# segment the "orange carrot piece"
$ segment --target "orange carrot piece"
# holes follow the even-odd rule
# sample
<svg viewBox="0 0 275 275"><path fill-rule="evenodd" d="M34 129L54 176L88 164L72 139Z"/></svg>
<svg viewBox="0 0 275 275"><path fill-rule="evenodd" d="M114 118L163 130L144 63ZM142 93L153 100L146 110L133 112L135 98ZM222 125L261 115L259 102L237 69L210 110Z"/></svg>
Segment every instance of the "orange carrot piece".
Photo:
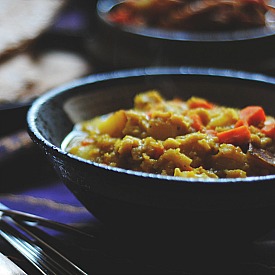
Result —
<svg viewBox="0 0 275 275"><path fill-rule="evenodd" d="M244 125L245 126L242 126L228 130L223 132L217 133L217 137L219 138L219 142L222 143L228 143L236 145L240 145L248 143L250 140L250 132L248 127Z"/></svg>
<svg viewBox="0 0 275 275"><path fill-rule="evenodd" d="M240 119L235 123L234 127L236 128L242 126L248 126L248 123L245 121Z"/></svg>
<svg viewBox="0 0 275 275"><path fill-rule="evenodd" d="M187 103L189 108L191 109L198 108L212 109L214 106L213 104L204 99L195 97L191 97L193 98L189 99Z"/></svg>
<svg viewBox="0 0 275 275"><path fill-rule="evenodd" d="M273 139L275 139L275 123L273 123L271 124L265 125L261 130L265 135Z"/></svg>
<svg viewBox="0 0 275 275"><path fill-rule="evenodd" d="M248 106L240 111L240 119L244 121L249 125L257 126L265 121L266 117L265 113L262 107L258 106Z"/></svg>
<svg viewBox="0 0 275 275"><path fill-rule="evenodd" d="M193 121L194 122L190 125L197 131L198 131L202 130L203 126L203 124L201 118L198 114L194 114L192 115L191 116L191 117Z"/></svg>

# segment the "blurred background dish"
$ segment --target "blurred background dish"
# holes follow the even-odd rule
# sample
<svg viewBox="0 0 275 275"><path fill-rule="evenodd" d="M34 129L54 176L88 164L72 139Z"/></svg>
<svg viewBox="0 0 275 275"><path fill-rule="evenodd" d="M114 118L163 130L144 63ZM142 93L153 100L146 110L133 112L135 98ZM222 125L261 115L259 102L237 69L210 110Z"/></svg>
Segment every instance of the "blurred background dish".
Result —
<svg viewBox="0 0 275 275"><path fill-rule="evenodd" d="M177 96L181 98L188 98L192 96L204 97L213 102L224 105L240 108L249 105L261 105L267 113L274 116L274 79L261 75L215 69L177 68L154 68L127 70L93 75L62 87L56 89L44 95L34 102L28 114L28 122L30 134L34 142L39 146L50 161L59 176L65 184L88 210L104 223L125 230L129 227L136 230L140 227L144 227L145 232L156 229L159 233L164 230L163 219L173 232L178 228L180 234L186 230L189 234L183 234L191 240L191 235L207 240L220 239L223 245L232 240L243 242L253 239L269 230L274 226L274 196L275 188L274 181L275 175L232 179L206 180L163 176L127 170L95 163L70 154L61 149L61 143L72 129L75 123L120 109L126 109L132 106L133 97L137 93L151 89L157 89L168 99Z"/></svg>
<svg viewBox="0 0 275 275"><path fill-rule="evenodd" d="M64 7L67 1L63 0L49 1L45 0L37 1L33 0L25 1L3 0L0 7L1 9L1 25L0 32L1 36L0 51L0 58L5 57L15 52L18 52L23 50L33 41L49 28L53 23L60 12ZM15 17L18 20L14 20Z"/></svg>
<svg viewBox="0 0 275 275"><path fill-rule="evenodd" d="M266 14L266 25L254 26L247 28L242 27L226 30L187 30L158 28L154 26L135 26L131 24L118 24L110 21L109 14L113 8L123 1L113 0L99 0L97 4L96 17L96 21L91 30L91 36L89 47L91 54L99 68L103 70L114 68L123 68L147 66L188 65L210 67L220 67L247 70L251 71L264 72L269 74L274 73L274 66L271 65L274 57L273 45L275 38L275 15L272 8ZM270 5L274 5L273 1L270 1Z"/></svg>
<svg viewBox="0 0 275 275"><path fill-rule="evenodd" d="M115 5L109 12L106 19L110 22L121 26L159 28L166 30L180 30L184 31L191 30L196 32L211 31L239 30L265 26L269 24L267 16L272 9L269 5L269 0L257 0L253 1L247 0L238 1L234 0L167 0L160 1L154 0L143 0L139 1L133 0L124 0Z"/></svg>
<svg viewBox="0 0 275 275"><path fill-rule="evenodd" d="M90 14L93 10L95 2L83 0L77 2L61 0L53 1L22 1L22 6L18 5L17 1L4 1L0 3L3 5L0 13L1 27L0 31L2 39L0 49L0 136L13 133L18 130L25 129L26 125L26 113L34 98L42 94L53 87L91 73L94 68L88 58L84 45L85 34L90 23ZM15 19L20 20L20 25Z"/></svg>
<svg viewBox="0 0 275 275"><path fill-rule="evenodd" d="M11 132L25 127L25 120L26 112L34 99L48 90L58 85L85 75L92 72L92 66L85 58L82 41L77 37L69 36L65 34L49 34L39 38L38 42L26 51L14 55L0 64L0 85L1 89L0 96L0 135L11 133Z"/></svg>

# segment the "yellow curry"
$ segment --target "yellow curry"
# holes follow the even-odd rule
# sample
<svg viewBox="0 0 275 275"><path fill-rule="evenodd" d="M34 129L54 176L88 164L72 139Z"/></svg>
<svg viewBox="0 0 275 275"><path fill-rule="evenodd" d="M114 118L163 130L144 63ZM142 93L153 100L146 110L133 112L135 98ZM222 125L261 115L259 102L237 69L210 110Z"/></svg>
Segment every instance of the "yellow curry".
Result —
<svg viewBox="0 0 275 275"><path fill-rule="evenodd" d="M91 119L77 124L74 130L66 139L66 150L70 153L95 162L115 167L150 173L182 177L213 178L241 178L252 176L275 174L275 118L266 115L264 109L260 106L248 106L241 109L231 108L217 105L202 98L192 97L185 101L178 98L170 100L165 100L158 91L153 90L138 94L134 97L134 105L132 109L118 111Z"/></svg>

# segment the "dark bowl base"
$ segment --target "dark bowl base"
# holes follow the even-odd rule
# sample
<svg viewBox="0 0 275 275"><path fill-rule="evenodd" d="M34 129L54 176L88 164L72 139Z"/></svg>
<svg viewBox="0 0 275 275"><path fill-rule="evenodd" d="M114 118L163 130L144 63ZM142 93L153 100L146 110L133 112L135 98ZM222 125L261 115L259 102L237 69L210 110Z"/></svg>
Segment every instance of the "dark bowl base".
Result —
<svg viewBox="0 0 275 275"><path fill-rule="evenodd" d="M86 192L78 192L76 195L88 210L103 223L104 240L107 242L108 246L112 243L114 247L120 247L120 251L127 251L127 257L138 259L142 262L150 261L150 264L163 264L176 269L174 270L180 270L184 267L185 271L195 271L199 272L208 270L212 272L217 272L225 266L229 269L239 268L238 265L244 261L248 261L253 258L255 247L254 240L271 230L274 226L274 219L272 219L275 209L257 209L252 215L250 211L211 212L200 212L187 214L180 210L156 209L149 207L143 207L110 199ZM106 235L110 238L106 240Z"/></svg>
<svg viewBox="0 0 275 275"><path fill-rule="evenodd" d="M193 245L195 242L206 243L217 244L217 250L222 241L222 246L233 246L243 244L248 244L267 233L275 227L274 212L275 214L275 207L268 207L258 208L251 211L251 209L223 211L189 211L187 212L182 209L161 209L149 206L137 205L104 197L100 195L87 192L87 190L81 191L76 186L76 188L69 182L68 187L91 213L105 225L115 231L119 232L135 234L151 239L159 236L163 239L167 237L172 238L181 239L185 244L189 243Z"/></svg>

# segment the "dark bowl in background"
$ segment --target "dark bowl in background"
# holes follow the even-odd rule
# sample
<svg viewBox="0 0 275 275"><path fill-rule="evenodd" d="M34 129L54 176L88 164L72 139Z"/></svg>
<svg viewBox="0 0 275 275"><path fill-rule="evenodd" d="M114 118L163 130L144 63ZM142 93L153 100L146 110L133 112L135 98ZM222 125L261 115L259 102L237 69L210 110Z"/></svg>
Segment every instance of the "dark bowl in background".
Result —
<svg viewBox="0 0 275 275"><path fill-rule="evenodd" d="M121 26L109 22L106 16L113 6L122 1L120 0L98 0L95 14L95 18L91 27L91 36L87 46L97 67L103 70L151 66L198 66L211 67L230 68L255 72L265 72L270 70L270 63L266 59L274 58L275 28L275 14L272 16L273 22L264 27L254 28L244 30L212 32L178 31L160 29L145 27Z"/></svg>
<svg viewBox="0 0 275 275"><path fill-rule="evenodd" d="M86 208L105 224L116 228L139 229L147 231L158 232L169 229L182 235L185 231L188 240L195 240L190 236L207 240L219 240L231 242L233 240L251 241L275 227L275 175L237 179L202 180L180 178L143 173L105 166L85 160L67 153L60 148L63 140L72 129L75 123L122 108L131 108L135 94L152 88L157 89L168 99L176 96L186 99L192 96L198 96L206 98L216 103L239 108L249 105L262 105L268 114L275 116L274 104L275 100L275 79L259 74L250 74L238 71L176 67L164 68L144 68L91 75L55 89L42 96L34 102L28 113L27 120L31 138L43 151L64 183L83 204Z"/></svg>

